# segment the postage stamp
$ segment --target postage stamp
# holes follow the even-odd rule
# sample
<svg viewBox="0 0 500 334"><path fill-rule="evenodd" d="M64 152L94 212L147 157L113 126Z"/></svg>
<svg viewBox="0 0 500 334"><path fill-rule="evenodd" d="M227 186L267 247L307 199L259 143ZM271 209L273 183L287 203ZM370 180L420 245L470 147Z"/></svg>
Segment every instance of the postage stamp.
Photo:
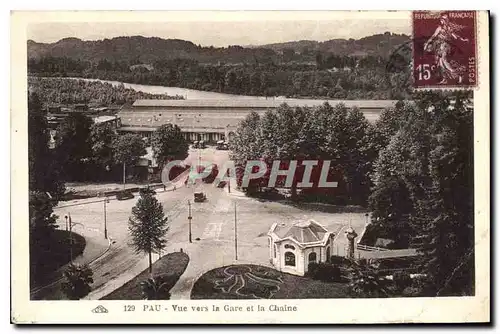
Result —
<svg viewBox="0 0 500 334"><path fill-rule="evenodd" d="M476 87L478 82L477 33L476 11L416 11L412 13L413 33L413 82L414 88L471 88Z"/></svg>
<svg viewBox="0 0 500 334"><path fill-rule="evenodd" d="M489 74L488 13L477 11L410 12L323 11L115 12L74 11L70 12L12 12L11 203L12 323L228 324L431 323L490 322Z"/></svg>

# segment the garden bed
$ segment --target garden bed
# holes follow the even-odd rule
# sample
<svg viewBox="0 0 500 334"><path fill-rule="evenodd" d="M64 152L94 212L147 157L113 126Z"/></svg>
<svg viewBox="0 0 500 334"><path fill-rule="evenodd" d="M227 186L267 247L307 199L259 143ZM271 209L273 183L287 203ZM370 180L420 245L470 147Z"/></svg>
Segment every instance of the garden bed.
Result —
<svg viewBox="0 0 500 334"><path fill-rule="evenodd" d="M53 274L60 268L70 262L71 258L69 232L64 230L54 230L50 235L50 241L46 242L49 246L45 249L31 250L38 252L35 254L31 254L29 258L33 259L37 258L40 259L36 271L33 262L32 265L30 278L31 286L41 285L53 281ZM76 233L72 232L72 254L74 258L82 254L86 246L86 242L84 237Z"/></svg>
<svg viewBox="0 0 500 334"><path fill-rule="evenodd" d="M153 277L158 277L166 282L165 291L169 291L173 287L185 270L189 262L189 256L181 251L167 254L154 263L152 268L153 272ZM149 267L131 280L101 299L106 300L142 300L143 298L140 284L150 278Z"/></svg>
<svg viewBox="0 0 500 334"><path fill-rule="evenodd" d="M249 265L235 265L217 268L207 272L196 281L191 292L191 299L295 299L318 298L348 298L347 283L332 283L324 282L305 277L300 277L280 272L272 268L261 266L247 264Z"/></svg>

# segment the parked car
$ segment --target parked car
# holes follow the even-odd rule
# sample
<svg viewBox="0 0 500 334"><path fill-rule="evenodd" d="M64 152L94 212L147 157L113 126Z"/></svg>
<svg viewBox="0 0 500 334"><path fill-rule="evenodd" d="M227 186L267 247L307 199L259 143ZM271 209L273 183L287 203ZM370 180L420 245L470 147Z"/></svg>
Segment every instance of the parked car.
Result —
<svg viewBox="0 0 500 334"><path fill-rule="evenodd" d="M206 195L202 192L196 192L198 193L194 193L194 202L203 202L207 200Z"/></svg>
<svg viewBox="0 0 500 334"><path fill-rule="evenodd" d="M126 200L134 198L134 196L132 192L128 190L125 190L118 192L116 195L117 200Z"/></svg>
<svg viewBox="0 0 500 334"><path fill-rule="evenodd" d="M222 140L218 141L217 144L216 149L219 150L228 150L229 148L229 146L227 142Z"/></svg>

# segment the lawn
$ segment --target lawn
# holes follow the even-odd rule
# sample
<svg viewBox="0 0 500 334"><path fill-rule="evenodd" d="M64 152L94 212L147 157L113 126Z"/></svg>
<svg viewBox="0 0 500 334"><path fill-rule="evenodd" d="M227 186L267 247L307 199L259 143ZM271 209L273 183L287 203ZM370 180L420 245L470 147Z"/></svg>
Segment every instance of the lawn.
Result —
<svg viewBox="0 0 500 334"><path fill-rule="evenodd" d="M280 272L266 266L250 265L235 265L217 268L207 272L196 281L191 292L191 299L295 299L318 298L344 298L348 297L347 288L347 284L343 283L329 283L316 280L306 277L301 277Z"/></svg>
<svg viewBox="0 0 500 334"><path fill-rule="evenodd" d="M70 262L70 245L69 232L64 230L54 230L50 235L50 240L46 243L51 246L42 250L38 249L36 254L33 253L30 255L32 259L40 259L37 267L33 262L31 268L30 281L32 287L36 285L42 285L53 280L53 276L57 269L58 269ZM77 233L72 232L72 247L73 259L80 255L84 251L86 244L85 238Z"/></svg>
<svg viewBox="0 0 500 334"><path fill-rule="evenodd" d="M169 291L173 287L185 270L189 262L189 258L187 254L180 252L176 252L167 254L159 259L159 260L153 263L153 277L162 277L167 283L164 290ZM119 288L102 298L104 300L143 300L140 284L144 281L151 277L148 269L147 269Z"/></svg>

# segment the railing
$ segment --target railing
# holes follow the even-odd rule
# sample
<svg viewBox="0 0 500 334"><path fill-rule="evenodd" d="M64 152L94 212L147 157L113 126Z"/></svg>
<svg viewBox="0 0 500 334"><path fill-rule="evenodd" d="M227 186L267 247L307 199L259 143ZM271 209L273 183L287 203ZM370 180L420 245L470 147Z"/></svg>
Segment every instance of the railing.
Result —
<svg viewBox="0 0 500 334"><path fill-rule="evenodd" d="M358 250L369 251L388 251L388 249L377 247L369 246L361 244L357 244L357 248Z"/></svg>

